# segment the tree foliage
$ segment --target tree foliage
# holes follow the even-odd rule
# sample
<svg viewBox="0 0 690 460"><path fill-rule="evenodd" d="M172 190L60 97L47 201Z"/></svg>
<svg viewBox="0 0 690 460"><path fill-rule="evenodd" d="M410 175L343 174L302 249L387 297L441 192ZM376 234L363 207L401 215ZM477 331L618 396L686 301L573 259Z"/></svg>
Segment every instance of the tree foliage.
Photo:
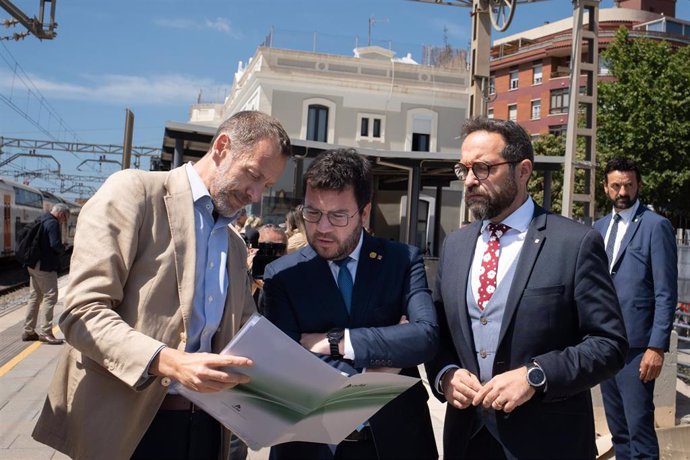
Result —
<svg viewBox="0 0 690 460"><path fill-rule="evenodd" d="M641 193L641 200L672 216L678 217L690 215L690 46L673 49L668 42L637 38L631 39L627 30L621 27L603 55L615 80L598 83L597 162L600 166L598 177L603 178L603 167L607 160L615 156L627 156L637 161L641 169L644 184ZM597 192L599 207L608 208L602 188L598 186Z"/></svg>

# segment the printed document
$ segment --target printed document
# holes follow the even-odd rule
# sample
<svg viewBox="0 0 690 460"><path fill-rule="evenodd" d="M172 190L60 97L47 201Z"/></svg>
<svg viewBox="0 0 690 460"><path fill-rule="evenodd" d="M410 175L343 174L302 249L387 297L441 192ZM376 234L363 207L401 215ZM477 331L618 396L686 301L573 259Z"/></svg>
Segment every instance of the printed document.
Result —
<svg viewBox="0 0 690 460"><path fill-rule="evenodd" d="M201 394L176 384L176 390L222 423L254 450L290 441L300 441L337 444L391 400L418 382L420 379L388 373L364 373L348 376L323 361L297 343L262 316L254 315L221 353L246 357L254 360L254 367L235 370L250 377L252 381L225 391Z"/></svg>

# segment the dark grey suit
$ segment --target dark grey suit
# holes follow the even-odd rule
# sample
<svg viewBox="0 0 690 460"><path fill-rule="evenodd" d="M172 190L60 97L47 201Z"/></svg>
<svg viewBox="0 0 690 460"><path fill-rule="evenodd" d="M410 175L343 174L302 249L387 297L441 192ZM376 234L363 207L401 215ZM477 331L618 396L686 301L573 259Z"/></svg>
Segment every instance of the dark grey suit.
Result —
<svg viewBox="0 0 690 460"><path fill-rule="evenodd" d="M544 394L536 393L532 399L509 414L496 412L496 427L508 458L595 458L596 450L590 388L622 368L627 345L620 309L608 271L602 238L596 231L535 206L535 211L519 256L505 307L493 368L493 376L517 368L536 360L546 373L548 387ZM478 221L449 235L442 250L434 298L441 328L441 344L438 356L426 365L430 381L447 365L455 365L480 375L468 312L466 295L474 250L482 223ZM448 404L444 429L444 458L461 458L480 421L481 408L470 407L461 411ZM445 401L442 393L436 396Z"/></svg>

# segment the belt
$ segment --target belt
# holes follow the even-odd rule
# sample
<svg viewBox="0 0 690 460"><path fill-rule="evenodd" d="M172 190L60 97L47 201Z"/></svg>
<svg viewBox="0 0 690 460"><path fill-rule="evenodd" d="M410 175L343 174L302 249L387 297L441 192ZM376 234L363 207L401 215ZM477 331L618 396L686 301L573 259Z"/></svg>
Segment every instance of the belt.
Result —
<svg viewBox="0 0 690 460"><path fill-rule="evenodd" d="M202 410L192 402L180 395L176 394L167 394L158 410L182 411L186 411L195 412Z"/></svg>
<svg viewBox="0 0 690 460"><path fill-rule="evenodd" d="M367 425L362 430L358 431L356 430L349 434L344 440L345 441L349 442L366 441L370 441L374 439L373 434L371 427Z"/></svg>

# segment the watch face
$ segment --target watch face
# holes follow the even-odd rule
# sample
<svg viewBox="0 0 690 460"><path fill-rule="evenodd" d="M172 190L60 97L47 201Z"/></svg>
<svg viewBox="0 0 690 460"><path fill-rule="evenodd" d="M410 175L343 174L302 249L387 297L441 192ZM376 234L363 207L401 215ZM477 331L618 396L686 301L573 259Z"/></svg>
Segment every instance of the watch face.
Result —
<svg viewBox="0 0 690 460"><path fill-rule="evenodd" d="M537 387L542 386L545 382L545 375L541 368L535 366L529 369L528 374L528 380L531 385Z"/></svg>

